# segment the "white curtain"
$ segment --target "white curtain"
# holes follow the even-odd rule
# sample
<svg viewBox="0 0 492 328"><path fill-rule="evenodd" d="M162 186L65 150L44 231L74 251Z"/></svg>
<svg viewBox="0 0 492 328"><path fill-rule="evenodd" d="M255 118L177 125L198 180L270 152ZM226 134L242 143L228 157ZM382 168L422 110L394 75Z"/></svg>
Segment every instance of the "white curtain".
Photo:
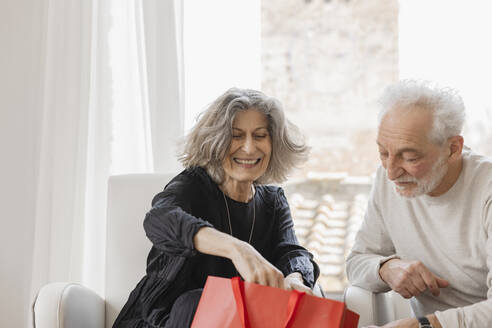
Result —
<svg viewBox="0 0 492 328"><path fill-rule="evenodd" d="M145 44L146 54L151 135L153 148L153 165L156 172L175 172L181 167L176 160L176 145L184 130L184 88L183 39L183 5L182 0L165 1L159 0L144 0L143 5L143 18L145 33Z"/></svg>
<svg viewBox="0 0 492 328"><path fill-rule="evenodd" d="M45 44L44 64L43 102L41 106L40 139L37 179L33 258L32 269L31 296L45 283L53 281L82 281L82 272L85 189L87 185L88 134L89 118L90 80L91 60L92 6L91 1L61 0L59 1L47 1Z"/></svg>
<svg viewBox="0 0 492 328"><path fill-rule="evenodd" d="M80 282L104 296L105 231L107 179L112 174L163 171L177 171L174 142L183 134L183 97L182 82L181 19L182 13L180 1L87 0L47 0L44 63L44 87L40 129L41 139L39 143L33 256L30 295L33 300L40 287L49 282L62 281Z"/></svg>

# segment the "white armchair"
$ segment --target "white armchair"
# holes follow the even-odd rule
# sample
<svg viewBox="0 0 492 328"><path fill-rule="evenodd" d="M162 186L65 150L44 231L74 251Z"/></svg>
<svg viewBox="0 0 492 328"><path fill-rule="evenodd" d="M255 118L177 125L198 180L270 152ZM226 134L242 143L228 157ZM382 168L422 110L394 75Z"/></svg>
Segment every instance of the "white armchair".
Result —
<svg viewBox="0 0 492 328"><path fill-rule="evenodd" d="M150 209L152 197L164 188L173 175L159 174L133 174L110 177L108 184L108 202L106 254L105 293L104 299L90 289L75 283L51 283L41 288L34 305L34 320L36 328L110 328L127 299L131 291L145 274L146 260L151 244L143 232L143 219L146 212ZM374 294L356 287L350 287L345 294L345 300L349 308L361 314L360 325L385 322L398 318L409 316L409 303L396 295ZM314 292L321 297L322 290L317 285ZM391 305L395 301L395 306Z"/></svg>
<svg viewBox="0 0 492 328"><path fill-rule="evenodd" d="M108 186L108 198L105 285L105 296L104 300L97 294L91 290L78 284L70 283L52 283L42 287L34 304L34 320L36 328L110 328L127 300L129 294L145 273L147 255L151 247L151 243L146 237L143 230L143 221L145 213L150 209L152 197L164 188L167 183L175 175L155 174L134 174L109 177ZM314 292L321 297L322 291L317 285Z"/></svg>
<svg viewBox="0 0 492 328"><path fill-rule="evenodd" d="M359 327L363 327L370 324L382 325L395 320L414 316L413 315L409 301L393 291L386 293L374 293L356 286L349 286L345 291L344 300L348 308L356 312L360 315L359 322Z"/></svg>
<svg viewBox="0 0 492 328"><path fill-rule="evenodd" d="M107 225L105 291L105 300L94 292L78 284L68 283L52 283L45 286L39 291L34 307L34 320L36 328L110 328L127 299L130 292L145 274L146 260L151 244L143 232L143 219L145 214L150 208L150 204L153 196L163 189L172 176L163 174L135 174L110 177L108 185L108 202Z"/></svg>

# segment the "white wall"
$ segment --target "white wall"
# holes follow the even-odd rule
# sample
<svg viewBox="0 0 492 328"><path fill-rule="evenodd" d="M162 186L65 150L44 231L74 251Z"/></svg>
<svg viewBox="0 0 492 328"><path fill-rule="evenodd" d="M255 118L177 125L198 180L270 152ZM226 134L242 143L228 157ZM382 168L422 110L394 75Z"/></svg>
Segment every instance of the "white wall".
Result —
<svg viewBox="0 0 492 328"><path fill-rule="evenodd" d="M43 58L42 39L44 28L44 12L47 0L1 0L0 5L0 149L0 282L0 327L21 327L26 326L29 313L29 293L33 247L33 233L37 162L36 145L42 101L41 96Z"/></svg>

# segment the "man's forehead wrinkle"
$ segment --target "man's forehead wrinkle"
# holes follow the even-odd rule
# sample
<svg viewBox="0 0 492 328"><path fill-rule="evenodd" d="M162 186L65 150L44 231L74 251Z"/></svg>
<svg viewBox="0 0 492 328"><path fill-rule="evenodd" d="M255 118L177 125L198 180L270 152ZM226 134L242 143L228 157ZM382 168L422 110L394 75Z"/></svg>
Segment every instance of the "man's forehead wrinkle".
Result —
<svg viewBox="0 0 492 328"><path fill-rule="evenodd" d="M381 146L385 147L402 148L422 148L424 143L423 136L420 134L409 131L405 131L398 129L389 129L381 128L378 134L377 143Z"/></svg>

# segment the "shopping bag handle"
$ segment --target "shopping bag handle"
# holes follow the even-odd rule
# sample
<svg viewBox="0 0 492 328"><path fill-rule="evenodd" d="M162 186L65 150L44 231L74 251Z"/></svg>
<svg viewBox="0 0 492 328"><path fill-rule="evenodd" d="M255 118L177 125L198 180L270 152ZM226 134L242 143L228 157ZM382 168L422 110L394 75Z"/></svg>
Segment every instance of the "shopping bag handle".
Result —
<svg viewBox="0 0 492 328"><path fill-rule="evenodd" d="M237 311L243 328L251 328L249 323L245 304L244 299L244 282L238 277L233 277L231 280L232 288L235 300Z"/></svg>
<svg viewBox="0 0 492 328"><path fill-rule="evenodd" d="M236 304L237 311L243 328L251 328L248 318L247 311L244 300L244 282L238 277L232 277L231 282L232 288ZM295 313L301 299L306 292L300 292L296 290L293 290L290 295L287 305L287 312L286 319L283 325L283 328L288 328L292 322L295 316Z"/></svg>

